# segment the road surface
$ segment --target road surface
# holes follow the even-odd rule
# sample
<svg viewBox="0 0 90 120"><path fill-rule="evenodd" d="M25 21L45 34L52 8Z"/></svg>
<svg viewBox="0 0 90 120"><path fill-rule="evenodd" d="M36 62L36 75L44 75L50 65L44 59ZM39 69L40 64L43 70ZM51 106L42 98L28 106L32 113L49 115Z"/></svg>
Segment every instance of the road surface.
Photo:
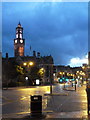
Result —
<svg viewBox="0 0 90 120"><path fill-rule="evenodd" d="M30 109L30 105L31 101L30 96L33 95L42 95L43 101L42 99L42 103L43 111L51 112L55 113L60 112L69 112L73 111L73 112L75 111L86 110L87 106L85 105L87 105L86 96L85 92L78 93L77 91L77 93L70 91L64 91L63 88L66 87L71 86L67 84L64 87L64 84L58 84L53 86L53 93L58 93L63 95L59 96L61 95L57 96L52 96L44 95L50 93L50 86L41 86L29 88L17 88L13 89L3 90L2 99L2 113L4 118L10 118L11 116L16 117L18 115L22 115L22 116L31 112Z"/></svg>

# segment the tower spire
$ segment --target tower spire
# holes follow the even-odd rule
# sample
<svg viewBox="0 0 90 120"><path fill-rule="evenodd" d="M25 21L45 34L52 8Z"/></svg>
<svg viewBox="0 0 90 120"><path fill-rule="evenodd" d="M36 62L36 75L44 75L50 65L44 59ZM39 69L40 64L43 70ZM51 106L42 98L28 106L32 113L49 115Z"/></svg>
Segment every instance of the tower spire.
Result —
<svg viewBox="0 0 90 120"><path fill-rule="evenodd" d="M18 27L21 27L21 24L19 20Z"/></svg>
<svg viewBox="0 0 90 120"><path fill-rule="evenodd" d="M19 20L19 25L21 25L20 21Z"/></svg>

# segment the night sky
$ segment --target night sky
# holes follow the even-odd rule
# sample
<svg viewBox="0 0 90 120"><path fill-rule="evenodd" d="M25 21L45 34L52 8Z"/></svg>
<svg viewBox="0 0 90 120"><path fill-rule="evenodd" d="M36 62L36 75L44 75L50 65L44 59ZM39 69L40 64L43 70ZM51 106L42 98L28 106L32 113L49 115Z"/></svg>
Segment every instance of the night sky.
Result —
<svg viewBox="0 0 90 120"><path fill-rule="evenodd" d="M41 53L41 57L42 56L52 55L54 59L54 63L57 64L64 65L68 65L70 64L72 66L77 65L75 66L80 66L86 55L88 50L88 3L82 2L84 3L76 2L78 3L70 2L42 2L33 2L35 3L29 2L19 2L13 3L7 2L9 3L3 3L2 6L2 53L4 58L7 51L9 53L9 57L13 57L14 55L14 46L15 30L19 22L19 20L24 29L25 47L25 55L30 55L30 45L32 49L32 51L34 50ZM73 60L75 63L75 59L77 63L73 65Z"/></svg>

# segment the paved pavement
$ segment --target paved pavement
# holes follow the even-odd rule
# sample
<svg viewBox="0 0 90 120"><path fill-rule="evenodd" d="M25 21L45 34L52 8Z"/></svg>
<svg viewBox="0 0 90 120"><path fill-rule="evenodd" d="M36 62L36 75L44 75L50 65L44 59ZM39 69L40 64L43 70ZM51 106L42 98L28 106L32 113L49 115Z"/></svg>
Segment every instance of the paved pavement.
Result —
<svg viewBox="0 0 90 120"><path fill-rule="evenodd" d="M57 90L55 90L54 88L53 93L52 95L47 94L48 98L47 107L43 112L43 113L46 117L43 119L54 118L52 119L61 118L66 118L70 119L69 118L73 119L73 118L85 120L89 120L90 118L87 113L87 98L86 89L86 85L82 85L84 86L78 87L77 88L75 92L75 88L70 86L71 87L68 87L63 90L64 89L59 89L59 86L58 89L58 93ZM17 118L25 118L25 116L29 116L31 114L29 113L25 114L23 113L19 114L21 113L17 114ZM14 119L14 115L16 118L16 116L14 113L11 117L11 118L13 117ZM5 119L6 118L2 119L5 120Z"/></svg>
<svg viewBox="0 0 90 120"><path fill-rule="evenodd" d="M61 96L56 94L57 95L53 95L49 97L47 110L52 110L53 112L47 115L47 118L78 118L89 119L87 113L87 98L86 89L86 85L82 85L84 86L78 87L77 88L75 92L75 87L68 87L64 89L65 91L65 93L69 94L66 96L67 95L63 96L65 95ZM64 97L64 101L62 103L62 100Z"/></svg>

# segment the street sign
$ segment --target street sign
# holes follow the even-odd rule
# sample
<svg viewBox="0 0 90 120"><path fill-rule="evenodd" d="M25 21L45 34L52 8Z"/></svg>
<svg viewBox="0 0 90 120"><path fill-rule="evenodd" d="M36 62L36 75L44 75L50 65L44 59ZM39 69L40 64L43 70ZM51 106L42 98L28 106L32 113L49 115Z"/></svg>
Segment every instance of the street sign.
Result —
<svg viewBox="0 0 90 120"><path fill-rule="evenodd" d="M39 85L40 83L39 79L36 79L36 85Z"/></svg>

